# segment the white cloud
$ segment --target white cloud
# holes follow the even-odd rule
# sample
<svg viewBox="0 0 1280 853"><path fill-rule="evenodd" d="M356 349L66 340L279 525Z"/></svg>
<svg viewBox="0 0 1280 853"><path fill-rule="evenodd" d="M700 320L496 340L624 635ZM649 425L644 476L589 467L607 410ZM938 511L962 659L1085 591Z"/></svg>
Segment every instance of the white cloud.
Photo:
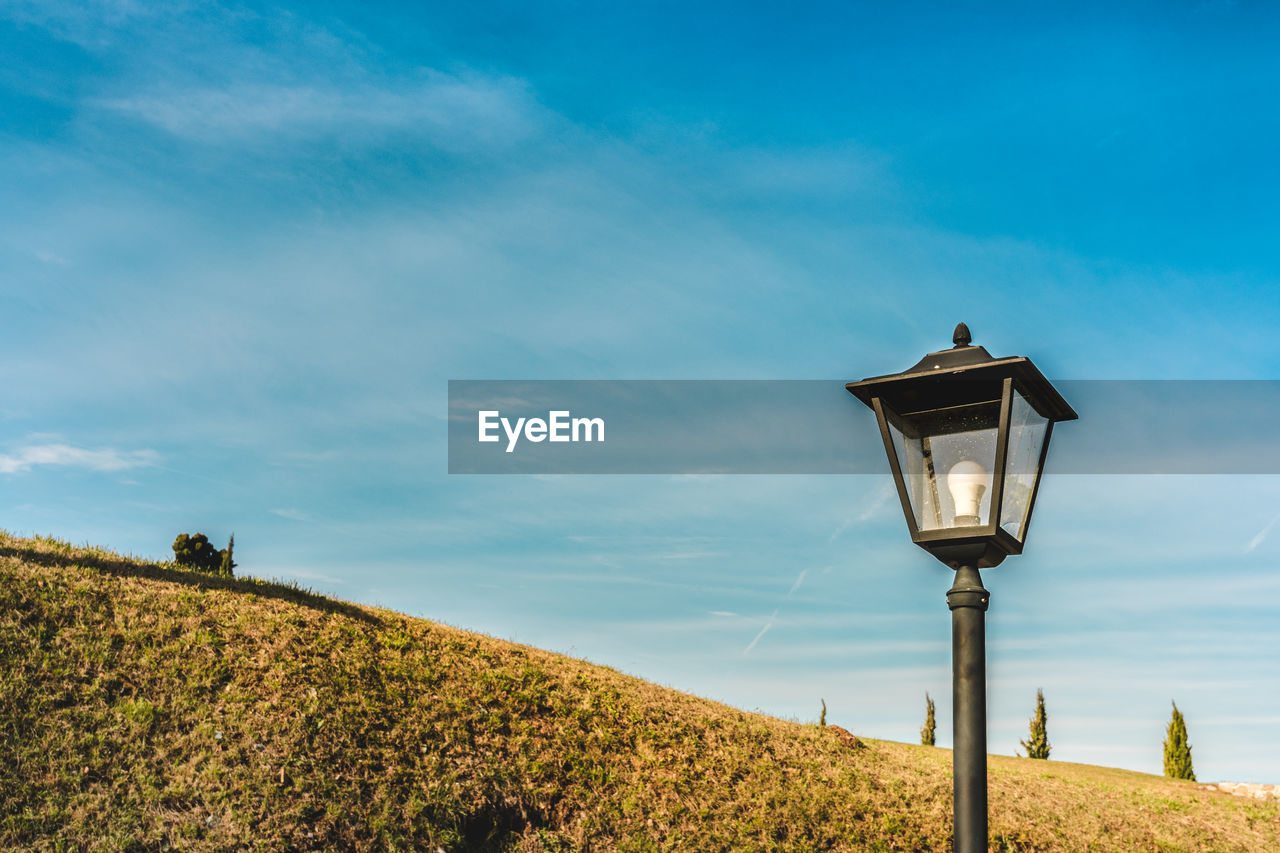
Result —
<svg viewBox="0 0 1280 853"><path fill-rule="evenodd" d="M864 523L873 518L895 493L895 487L892 480L886 480L867 505L855 516L851 516L836 528L829 537L828 541L833 542L855 522Z"/></svg>
<svg viewBox="0 0 1280 853"><path fill-rule="evenodd" d="M1246 553L1254 551L1268 536L1277 523L1280 523L1280 515L1277 515L1251 539L1244 549Z"/></svg>
<svg viewBox="0 0 1280 853"><path fill-rule="evenodd" d="M770 629L773 625L779 611L775 609L761 630L744 650L743 655L750 653L760 640Z"/></svg>
<svg viewBox="0 0 1280 853"><path fill-rule="evenodd" d="M808 569L804 569L799 574L787 594L789 596L791 595L799 589L803 583L808 573Z"/></svg>
<svg viewBox="0 0 1280 853"><path fill-rule="evenodd" d="M345 579L304 569L280 568L267 568L258 576L274 578L282 577L333 584L346 584Z"/></svg>
<svg viewBox="0 0 1280 853"><path fill-rule="evenodd" d="M365 37L344 25L328 26L288 10L260 10L252 14L216 4L202 4L198 15L185 8L187 0L164 4L119 0L100 0L55 4L17 0L0 14L79 45L92 53L119 57L114 75L102 77L82 106L134 118L180 138L213 145L308 139L329 134L347 145L383 139L389 132L424 140L443 150L458 151L505 147L524 141L546 117L523 80L505 75L458 69L448 72L423 67L407 73L384 74Z"/></svg>
<svg viewBox="0 0 1280 853"><path fill-rule="evenodd" d="M102 48L110 42L115 31L131 22L152 17L163 10L171 14L185 12L186 3L173 3L162 6L125 0L85 0L81 2L47 3L36 0L16 0L6 4L5 16L24 24L42 27L55 37L89 48Z"/></svg>
<svg viewBox="0 0 1280 853"><path fill-rule="evenodd" d="M716 551L677 551L673 552L662 553L654 555L654 559L667 560L687 560L715 558L728 556L728 552Z"/></svg>
<svg viewBox="0 0 1280 853"><path fill-rule="evenodd" d="M44 250L38 250L34 252L35 257L43 263L47 264L63 266L68 265L70 261L56 253Z"/></svg>
<svg viewBox="0 0 1280 853"><path fill-rule="evenodd" d="M825 149L793 149L781 152L764 149L743 150L726 159L718 179L721 184L743 192L771 195L787 194L826 195L848 196L849 192L876 186L885 180L887 157L876 152L856 147L847 142L839 148Z"/></svg>
<svg viewBox="0 0 1280 853"><path fill-rule="evenodd" d="M893 481L886 479L882 484L874 499L858 516L858 521L863 522L867 521L874 517L882 507L886 505L890 498L894 496L895 488Z"/></svg>
<svg viewBox="0 0 1280 853"><path fill-rule="evenodd" d="M122 451L112 448L94 450L62 444L45 444L22 447L12 454L0 454L0 473L14 473L27 470L40 465L86 468L90 470L108 472L153 465L158 461L158 454L153 450Z"/></svg>
<svg viewBox="0 0 1280 853"><path fill-rule="evenodd" d="M481 146L502 148L527 138L536 129L538 111L524 84L512 78L475 75L457 76L431 71L424 79L409 84L379 85L369 83L339 87L301 84L287 85L251 81L193 88L175 86L125 96L97 99L92 105L139 119L175 136L206 143L242 142L265 137L307 137L340 131L347 142L398 130L426 139L447 151Z"/></svg>
<svg viewBox="0 0 1280 853"><path fill-rule="evenodd" d="M279 508L270 510L272 514L291 520L301 522L311 522L311 517L299 510L291 508Z"/></svg>

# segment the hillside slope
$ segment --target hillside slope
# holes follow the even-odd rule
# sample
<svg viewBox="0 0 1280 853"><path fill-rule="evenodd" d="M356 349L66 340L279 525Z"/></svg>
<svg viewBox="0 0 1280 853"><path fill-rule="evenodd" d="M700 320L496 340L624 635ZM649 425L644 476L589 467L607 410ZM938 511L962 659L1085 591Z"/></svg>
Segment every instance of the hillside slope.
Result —
<svg viewBox="0 0 1280 853"><path fill-rule="evenodd" d="M944 850L950 845L950 752L875 740L853 748L827 730L743 712L565 657L388 612L332 601L288 586L245 580L225 581L49 540L26 540L0 535L0 847L43 850L405 849L446 850ZM996 850L1280 850L1280 807L1132 772L993 756L991 763L992 839Z"/></svg>

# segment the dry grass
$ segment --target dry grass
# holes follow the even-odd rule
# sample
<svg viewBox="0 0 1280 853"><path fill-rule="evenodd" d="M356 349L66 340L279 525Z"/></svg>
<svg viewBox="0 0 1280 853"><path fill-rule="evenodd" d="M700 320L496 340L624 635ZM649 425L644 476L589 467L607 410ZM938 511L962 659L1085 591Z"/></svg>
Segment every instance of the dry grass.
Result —
<svg viewBox="0 0 1280 853"><path fill-rule="evenodd" d="M950 831L950 752L876 740L851 749L827 731L745 712L642 682L606 668L389 612L336 602L287 585L221 580L45 539L0 537L0 847L39 850L697 850L946 850ZM1087 766L995 757L991 759L992 843L999 850L1280 850L1280 808L1147 775Z"/></svg>

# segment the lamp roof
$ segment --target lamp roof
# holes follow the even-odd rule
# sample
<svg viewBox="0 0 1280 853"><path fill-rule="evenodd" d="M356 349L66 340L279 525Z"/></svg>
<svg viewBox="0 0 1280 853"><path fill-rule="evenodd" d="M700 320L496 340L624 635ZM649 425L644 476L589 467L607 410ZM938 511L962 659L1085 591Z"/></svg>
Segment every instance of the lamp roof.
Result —
<svg viewBox="0 0 1280 853"><path fill-rule="evenodd" d="M953 348L928 354L913 366L899 373L868 378L847 384L846 389L869 407L873 407L873 398L880 397L901 414L944 408L999 398L1003 379L1011 377L1022 394L1042 415L1053 421L1075 420L1078 415L1031 361L1024 357L994 358L984 347L971 345L972 337L966 324L959 323L953 335Z"/></svg>

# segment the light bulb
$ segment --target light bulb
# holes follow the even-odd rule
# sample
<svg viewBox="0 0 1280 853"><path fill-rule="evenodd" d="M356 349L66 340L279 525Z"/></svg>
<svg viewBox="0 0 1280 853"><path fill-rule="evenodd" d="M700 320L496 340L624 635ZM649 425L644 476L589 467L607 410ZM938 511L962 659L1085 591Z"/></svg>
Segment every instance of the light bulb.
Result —
<svg viewBox="0 0 1280 853"><path fill-rule="evenodd" d="M969 460L964 460L952 467L947 476L947 485L955 505L955 526L971 526L980 524L980 502L988 487L988 473L979 463Z"/></svg>

